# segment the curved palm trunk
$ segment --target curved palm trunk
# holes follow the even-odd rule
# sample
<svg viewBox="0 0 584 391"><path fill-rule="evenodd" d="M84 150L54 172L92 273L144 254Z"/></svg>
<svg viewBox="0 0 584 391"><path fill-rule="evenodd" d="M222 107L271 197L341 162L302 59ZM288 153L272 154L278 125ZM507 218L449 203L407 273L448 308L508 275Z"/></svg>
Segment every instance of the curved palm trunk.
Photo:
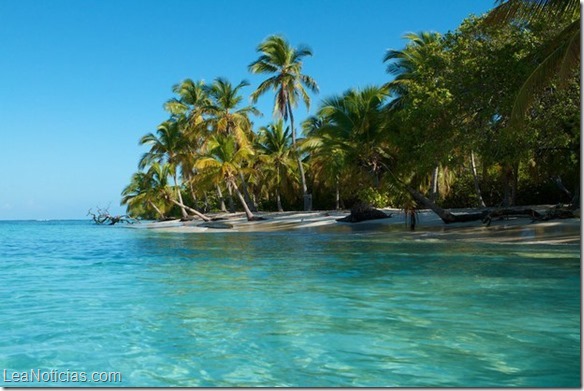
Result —
<svg viewBox="0 0 584 391"><path fill-rule="evenodd" d="M160 209L151 201L149 201L149 205L159 214L160 218L161 219L165 219L166 216L162 213Z"/></svg>
<svg viewBox="0 0 584 391"><path fill-rule="evenodd" d="M294 126L294 120L291 106L289 100L286 105L290 117L290 121L292 138L293 149L296 156L299 168L300 175L302 188L303 192L304 206L304 211L312 211L312 196L308 192L304 170L302 163L302 161L297 149L296 138L296 132Z"/></svg>
<svg viewBox="0 0 584 391"><path fill-rule="evenodd" d="M193 186L192 181L189 181L189 187L192 199L196 204L197 199Z"/></svg>
<svg viewBox="0 0 584 391"><path fill-rule="evenodd" d="M228 183L232 186L236 193L245 211L248 221L254 220L254 216L247 204L242 194L236 184L234 180L229 180Z"/></svg>
<svg viewBox="0 0 584 391"><path fill-rule="evenodd" d="M248 186L244 176L242 172L239 173L239 174L242 181L242 186L243 194L247 203L249 207L252 212L257 212L257 209L250 195L248 190Z"/></svg>
<svg viewBox="0 0 584 391"><path fill-rule="evenodd" d="M202 220L207 221L211 221L211 218L210 218L196 210L187 206L183 204L179 201L173 200L175 199L170 198L170 202L184 209L189 211L202 219Z"/></svg>
<svg viewBox="0 0 584 391"><path fill-rule="evenodd" d="M479 212L475 213L461 214L454 214L447 210L443 209L414 189L408 186L406 189L409 192L413 199L424 207L430 209L440 217L444 223L449 224L449 223L466 222L481 220L485 218L491 211L486 210Z"/></svg>

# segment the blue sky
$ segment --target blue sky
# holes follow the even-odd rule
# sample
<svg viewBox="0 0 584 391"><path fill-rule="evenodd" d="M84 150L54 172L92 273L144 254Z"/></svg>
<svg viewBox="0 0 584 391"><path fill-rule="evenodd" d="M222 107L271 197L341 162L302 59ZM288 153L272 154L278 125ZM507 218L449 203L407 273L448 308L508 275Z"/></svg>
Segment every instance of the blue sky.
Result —
<svg viewBox="0 0 584 391"><path fill-rule="evenodd" d="M1 146L0 219L65 219L84 218L89 208L110 206L111 213L123 213L124 208L119 206L120 193L130 179L145 148L138 146L138 139L168 117L161 105L172 96L171 86L186 78L210 81L221 75L236 84L244 78L252 84L243 91L248 95L263 78L247 73L247 65L257 57L255 47L267 36L276 33L284 34L293 45L308 44L315 55L305 60L304 71L318 81L321 93L313 98L313 109L321 99L350 88L383 83L390 79L381 60L387 49L401 49L404 45L403 34L410 31L437 31L443 33L454 29L470 14L481 14L493 7L493 1L484 0L414 1L370 0L297 0L293 2L206 0L49 0L1 0L0 5L0 126ZM254 121L260 125L271 119L272 97L266 96L257 103L264 116ZM301 107L294 113L299 122L306 117L307 111Z"/></svg>

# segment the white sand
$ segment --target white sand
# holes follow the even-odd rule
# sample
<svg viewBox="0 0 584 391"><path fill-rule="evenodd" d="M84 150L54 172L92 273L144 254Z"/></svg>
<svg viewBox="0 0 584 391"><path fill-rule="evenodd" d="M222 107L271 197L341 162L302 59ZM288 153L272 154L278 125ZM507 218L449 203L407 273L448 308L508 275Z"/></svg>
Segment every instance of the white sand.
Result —
<svg viewBox="0 0 584 391"><path fill-rule="evenodd" d="M231 214L227 213L209 215L215 218L224 218L220 222L230 224L234 227L230 229L200 227L201 219L182 223L178 220L136 224L132 228L148 228L156 231L190 233L210 233L265 232L288 231L311 228L319 228L313 232L350 232L356 229L360 232L373 231L381 231L396 234L402 233L408 237L418 239L458 240L521 243L548 243L552 244L579 243L581 236L581 223L579 218L554 220L546 222L533 222L528 218L510 218L493 220L489 228L480 221L466 223L444 224L437 215L427 209L419 212L415 232L411 231L406 225L403 211L396 209L383 209L387 214L392 213L393 217L387 219L371 220L358 223L345 223L335 221L349 214L349 211L282 212L261 212L254 215L265 217L267 220L248 222L244 213ZM456 213L473 212L469 209L452 211Z"/></svg>

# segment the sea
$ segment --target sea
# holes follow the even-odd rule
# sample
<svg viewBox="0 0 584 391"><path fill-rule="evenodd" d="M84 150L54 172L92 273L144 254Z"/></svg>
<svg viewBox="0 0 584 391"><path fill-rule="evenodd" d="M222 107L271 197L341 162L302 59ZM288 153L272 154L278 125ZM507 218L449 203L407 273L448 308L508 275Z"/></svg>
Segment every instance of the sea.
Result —
<svg viewBox="0 0 584 391"><path fill-rule="evenodd" d="M408 231L402 226L388 230L364 229L346 230L303 229L286 232L253 233L235 232L187 233L131 228L123 225L99 226L87 221L0 221L0 386L9 387L168 387L581 387L581 268L579 243L556 243L461 240L451 235L431 235Z"/></svg>

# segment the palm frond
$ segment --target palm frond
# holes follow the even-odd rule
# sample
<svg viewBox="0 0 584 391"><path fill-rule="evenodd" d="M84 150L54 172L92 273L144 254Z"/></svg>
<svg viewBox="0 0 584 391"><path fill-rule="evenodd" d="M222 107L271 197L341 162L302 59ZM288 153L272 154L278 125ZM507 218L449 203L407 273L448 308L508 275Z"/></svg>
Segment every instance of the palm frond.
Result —
<svg viewBox="0 0 584 391"><path fill-rule="evenodd" d="M560 83L559 87L563 87L571 74L580 62L580 31L579 21L573 23L565 29L571 30L570 37L564 43L560 45L538 65L525 82L519 91L515 100L511 116L512 121L515 125L519 123L540 91L555 77L559 77Z"/></svg>

